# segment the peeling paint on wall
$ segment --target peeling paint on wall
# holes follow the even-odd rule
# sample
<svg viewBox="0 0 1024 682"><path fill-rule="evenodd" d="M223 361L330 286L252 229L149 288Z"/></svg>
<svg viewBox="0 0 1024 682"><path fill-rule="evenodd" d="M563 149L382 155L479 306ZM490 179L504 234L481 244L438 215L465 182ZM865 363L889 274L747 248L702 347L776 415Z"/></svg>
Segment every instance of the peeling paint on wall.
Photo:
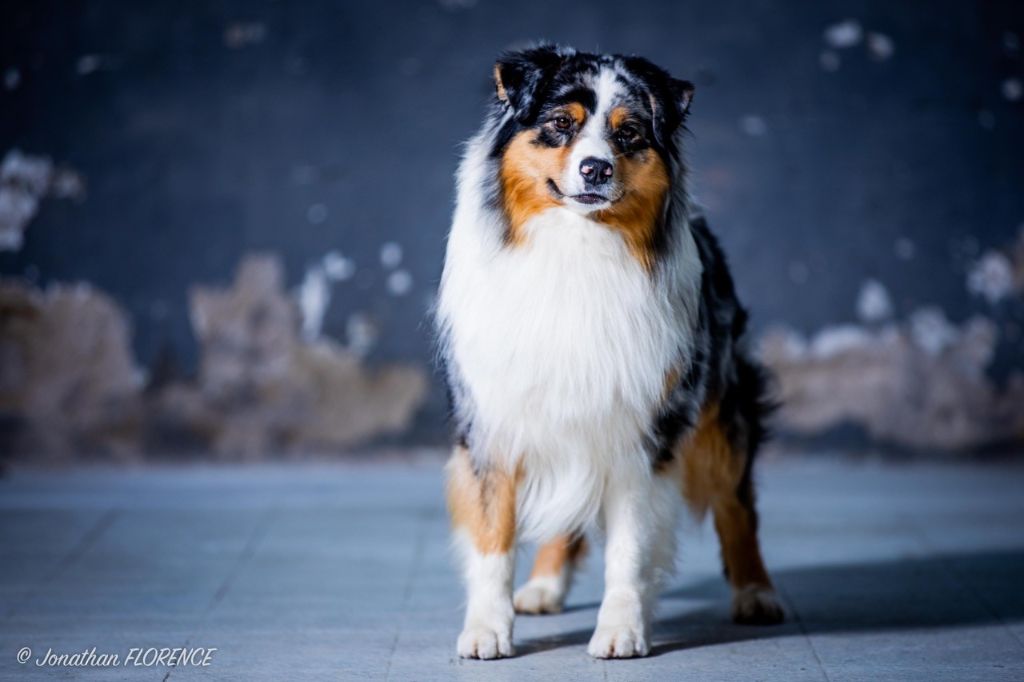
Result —
<svg viewBox="0 0 1024 682"><path fill-rule="evenodd" d="M372 340L352 339L352 350L326 338L303 334L301 305L286 292L281 264L273 256L250 256L244 260L231 287L225 289L197 286L190 292L190 319L200 347L201 363L197 378L156 379L144 388L143 374L131 356L131 330L125 313L105 295L86 285L49 287L45 292L19 281L0 282L0 415L2 449L23 456L63 457L97 455L129 457L212 453L221 458L255 458L337 450L407 428L426 395L427 377L422 368L405 366L365 367L362 357ZM350 335L369 337L365 329Z"/></svg>
<svg viewBox="0 0 1024 682"><path fill-rule="evenodd" d="M782 406L777 421L780 430L810 437L847 423L859 425L877 440L912 448L950 451L974 449L1024 438L1024 373L1013 372L1004 388L999 387L985 374L994 354L998 333L995 323L984 317L973 317L960 326L952 324L937 307L917 310L908 321L874 328L852 325L825 328L809 338L781 326L766 332L761 341L761 356L777 375Z"/></svg>
<svg viewBox="0 0 1024 682"><path fill-rule="evenodd" d="M968 291L983 298L991 305L995 305L1007 297L1024 292L1024 226L1022 224L1015 244L1005 252L997 250L986 251L969 269L966 283Z"/></svg>
<svg viewBox="0 0 1024 682"><path fill-rule="evenodd" d="M69 169L56 167L48 157L27 155L16 149L11 149L0 163L0 250L14 251L21 250L25 230L38 211L43 198L48 195L66 199L80 199L84 194L84 182L80 175Z"/></svg>
<svg viewBox="0 0 1024 682"><path fill-rule="evenodd" d="M824 41L828 47L820 53L819 62L822 69L828 72L836 72L842 63L838 51L851 49L863 43L869 58L876 62L884 62L892 58L896 50L895 42L892 37L887 34L877 31L869 31L865 33L864 26L856 19L848 18L830 25L825 28L822 35Z"/></svg>
<svg viewBox="0 0 1024 682"><path fill-rule="evenodd" d="M66 456L77 448L123 455L137 449L141 423L143 373L135 364L130 345L131 329L126 314L109 297L86 284L50 286L44 291L16 281L0 281L0 417L0 443L3 448L44 457Z"/></svg>
<svg viewBox="0 0 1024 682"><path fill-rule="evenodd" d="M0 68L0 162L16 143L23 152L51 157L51 172L67 159L88 178L89 200L77 206L55 200L59 182L28 203L5 189L8 248L0 253L2 275L37 282L92 281L131 315L136 364L153 365L148 401L164 394L169 376L177 387L196 381L202 350L193 334L183 293L195 285L220 280L253 248L266 249L288 264L285 295L298 301L299 346L332 336L365 367L379 357L404 361L430 375L429 326L422 322L443 261L460 142L473 132L492 87L489 70L496 52L528 41L508 31L500 3L434 0L402 14L379 3L323 3L314 14L294 2L211 11L196 4L68 3L62 13L24 2L26 21L0 22L7 53ZM687 139L693 191L703 200L757 330L777 321L810 334L845 317L855 323L853 333L831 336L833 346L872 334L923 305L939 304L955 330L979 312L996 324L999 338L986 374L1001 388L1024 363L1024 299L1019 298L1018 260L1008 247L1024 217L1024 138L1021 3L950 3L939 13L917 3L822 4L809 13L794 5L657 3L658 21L640 22L625 32L606 32L622 18L621 3L588 4L588 21L548 11L550 34L579 46L645 53L699 89ZM445 389L435 378L427 405L400 439L403 444L444 442ZM440 35L460 36L469 13L482 38L447 42L438 51L421 44L424 22ZM916 323L920 342L943 348L949 328L926 315ZM204 434L184 444L200 449L212 441ZM52 40L74 25L77 40ZM686 26L691 39L680 42L678 26ZM305 299L295 290L308 280Z"/></svg>
<svg viewBox="0 0 1024 682"><path fill-rule="evenodd" d="M359 355L324 337L305 341L300 334L300 312L294 301L285 294L281 264L272 256L249 256L240 265L234 284L226 290L195 286L190 297L191 316L201 348L201 367L196 385L173 387L163 401L164 420L177 413L186 427L197 422L206 432L213 450L223 456L261 456L282 451L291 452L346 447L378 434L399 432L407 427L426 394L426 373L419 368L394 366L371 371L362 365Z"/></svg>

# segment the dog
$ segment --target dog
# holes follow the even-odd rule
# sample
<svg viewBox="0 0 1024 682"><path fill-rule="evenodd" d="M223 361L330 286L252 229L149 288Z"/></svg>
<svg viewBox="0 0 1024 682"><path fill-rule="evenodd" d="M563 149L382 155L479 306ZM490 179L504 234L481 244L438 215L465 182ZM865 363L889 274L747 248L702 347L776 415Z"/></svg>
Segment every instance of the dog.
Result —
<svg viewBox="0 0 1024 682"><path fill-rule="evenodd" d="M588 652L599 659L644 656L650 652L652 611L659 588L674 562L675 526L682 497L698 515L711 510L733 596L732 614L741 623L777 623L784 616L760 552L751 468L771 406L766 372L746 349L746 312L739 302L723 252L688 197L681 137L695 87L640 57L593 54L543 45L502 55L493 69L495 95L482 128L468 143L457 174L457 197L435 312L439 360L449 392L457 444L447 466L447 499L467 591L465 623L456 645L460 657L490 659L511 656L514 614L559 612L591 529L601 529L605 538L605 591ZM514 556L518 540L542 542L529 580L513 595Z"/></svg>

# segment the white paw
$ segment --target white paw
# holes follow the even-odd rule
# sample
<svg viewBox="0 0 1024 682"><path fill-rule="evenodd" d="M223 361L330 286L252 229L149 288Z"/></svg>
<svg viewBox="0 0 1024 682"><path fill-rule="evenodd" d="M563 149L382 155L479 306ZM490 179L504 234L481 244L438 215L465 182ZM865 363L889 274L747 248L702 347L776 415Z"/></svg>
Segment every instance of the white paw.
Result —
<svg viewBox="0 0 1024 682"><path fill-rule="evenodd" d="M618 625L616 626L599 626L594 633L588 646L588 653L592 656L598 658L627 658L648 655L650 648L647 637L642 628L628 625Z"/></svg>
<svg viewBox="0 0 1024 682"><path fill-rule="evenodd" d="M562 611L564 598L564 591L560 589L558 578L553 576L547 576L531 579L516 592L514 598L514 605L516 613L529 614L547 614L558 613Z"/></svg>
<svg viewBox="0 0 1024 682"><path fill-rule="evenodd" d="M512 656L514 652L511 642L511 629L499 631L486 626L467 626L459 636L457 644L458 655L463 658L492 659Z"/></svg>
<svg viewBox="0 0 1024 682"><path fill-rule="evenodd" d="M776 594L772 588L753 585L748 585L735 593L733 599L732 614L734 622L744 624L759 624L764 625L781 623L784 618L784 613Z"/></svg>

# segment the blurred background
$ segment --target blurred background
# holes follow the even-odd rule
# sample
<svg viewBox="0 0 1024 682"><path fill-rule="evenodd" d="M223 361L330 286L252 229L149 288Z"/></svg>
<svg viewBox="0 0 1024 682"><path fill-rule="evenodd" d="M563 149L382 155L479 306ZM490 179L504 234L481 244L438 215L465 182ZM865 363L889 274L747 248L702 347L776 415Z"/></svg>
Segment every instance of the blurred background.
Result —
<svg viewBox="0 0 1024 682"><path fill-rule="evenodd" d="M0 16L0 453L2 461L269 459L439 446L448 440L444 391L431 365L430 310L441 268L461 142L476 130L493 89L489 74L497 52L543 39L592 51L640 53L698 86L686 141L694 192L729 254L741 296L751 309L757 349L776 374L783 403L775 448L879 452L945 458L1020 451L1024 426L1024 5L1018 2L675 2L424 0L380 3L288 2L4 2Z"/></svg>

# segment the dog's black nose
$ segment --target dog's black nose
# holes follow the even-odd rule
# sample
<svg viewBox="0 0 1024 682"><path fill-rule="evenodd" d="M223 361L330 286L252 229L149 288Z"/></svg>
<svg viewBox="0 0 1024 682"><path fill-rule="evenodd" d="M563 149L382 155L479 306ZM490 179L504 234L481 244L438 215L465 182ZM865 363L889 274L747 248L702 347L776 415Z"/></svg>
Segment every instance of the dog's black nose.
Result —
<svg viewBox="0 0 1024 682"><path fill-rule="evenodd" d="M610 162L594 157L587 157L581 163L579 170L587 185L596 186L602 185L608 182L611 178L613 174L613 167Z"/></svg>

